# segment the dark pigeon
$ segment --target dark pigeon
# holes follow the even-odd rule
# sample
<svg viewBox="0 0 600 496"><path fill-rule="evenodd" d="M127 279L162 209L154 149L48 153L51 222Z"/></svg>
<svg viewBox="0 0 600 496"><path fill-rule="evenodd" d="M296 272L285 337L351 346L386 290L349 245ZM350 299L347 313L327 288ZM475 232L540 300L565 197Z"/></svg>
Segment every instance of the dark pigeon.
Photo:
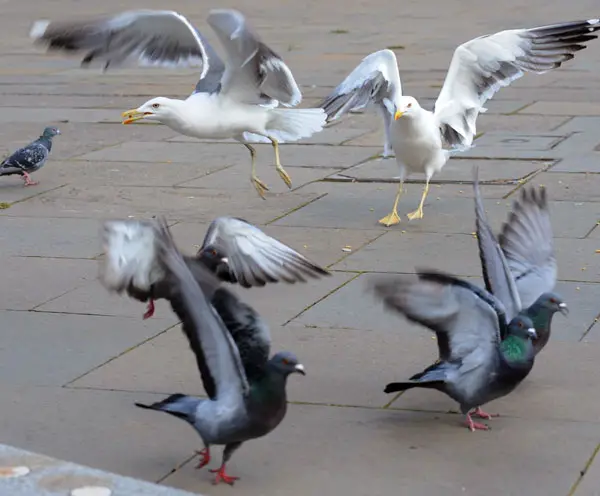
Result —
<svg viewBox="0 0 600 496"><path fill-rule="evenodd" d="M545 188L522 188L520 198L514 202L513 208L508 220L503 226L498 243L487 220L480 192L478 178L478 168L474 166L473 177L477 236L480 257L486 289L503 303L508 321L518 314L525 315L532 320L537 334L534 344L536 355L546 345L550 337L552 317L557 311L568 315L568 307L559 295L553 292L557 277L557 266L553 248L553 236Z"/></svg>
<svg viewBox="0 0 600 496"><path fill-rule="evenodd" d="M59 129L52 127L46 127L40 137L28 145L17 150L0 164L0 176L19 175L23 177L25 182L25 186L30 186L39 184L31 180L30 174L37 171L46 163L52 148L52 138L60 133Z"/></svg>
<svg viewBox="0 0 600 496"><path fill-rule="evenodd" d="M220 280L201 265L193 275L175 246L166 226L157 227L156 248L157 262L161 265L181 307L180 312L183 317L183 330L198 361L204 361L214 380L215 393L212 399L200 399L180 394L174 394L163 400L150 405L135 404L142 408L162 411L187 421L199 433L205 448L199 453L202 457L198 469L210 462L210 445L225 445L221 467L210 472L216 473L215 484L222 481L232 485L237 478L226 473L226 465L233 453L246 441L264 436L278 426L285 416L287 408L286 385L288 376L293 373L305 374L304 368L293 354L288 352L279 352L269 360L261 358L254 364L258 373L252 380L246 375L239 350L223 321L215 311L214 302L219 299Z"/></svg>
<svg viewBox="0 0 600 496"><path fill-rule="evenodd" d="M219 217L210 224L201 247L195 257L183 256L187 264L194 274L193 266L201 265L210 269L221 281L240 285L245 288L262 287L269 283L285 282L292 284L331 275L328 271L314 263L293 249L266 234L255 226L241 219L230 217ZM144 316L145 320L154 314L154 300L165 298L160 289L152 286L149 291L141 291L131 286L129 294L141 301L149 301L147 310ZM130 221L128 229L133 229L138 225L136 221ZM118 226L113 222L111 226Z"/></svg>
<svg viewBox="0 0 600 496"><path fill-rule="evenodd" d="M376 280L373 287L375 292L387 308L401 313L408 319L427 327L436 333L440 360L406 381L387 384L384 392L389 393L416 388L437 389L457 401L471 431L490 429L486 424L474 422L470 416L475 415L488 419L493 416L480 409L482 405L508 394L528 375L534 365L534 353L531 338L536 336L531 319L519 314L508 323L502 304L490 293L472 284L443 273L419 271L418 277L404 275ZM501 333L506 337L501 340Z"/></svg>

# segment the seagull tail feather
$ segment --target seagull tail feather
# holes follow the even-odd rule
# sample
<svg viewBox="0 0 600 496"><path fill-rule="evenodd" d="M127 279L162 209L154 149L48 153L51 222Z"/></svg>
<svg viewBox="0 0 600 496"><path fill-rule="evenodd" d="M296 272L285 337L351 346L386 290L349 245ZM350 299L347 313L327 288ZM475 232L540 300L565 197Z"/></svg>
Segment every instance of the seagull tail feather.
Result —
<svg viewBox="0 0 600 496"><path fill-rule="evenodd" d="M319 108L301 109L283 109L270 109L270 118L267 127L267 133L270 137L282 142L291 142L299 140L303 138L307 138L322 130L326 123L327 115L325 111Z"/></svg>

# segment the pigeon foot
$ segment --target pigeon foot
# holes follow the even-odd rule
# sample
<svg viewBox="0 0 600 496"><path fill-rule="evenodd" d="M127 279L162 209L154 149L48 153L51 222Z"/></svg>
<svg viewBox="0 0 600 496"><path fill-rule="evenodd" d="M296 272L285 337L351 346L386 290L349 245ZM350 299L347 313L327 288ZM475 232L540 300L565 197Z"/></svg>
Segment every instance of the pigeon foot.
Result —
<svg viewBox="0 0 600 496"><path fill-rule="evenodd" d="M201 457L198 464L195 468L200 469L207 465L210 462L211 458L210 453L210 449L208 448L204 448L204 449L200 451L195 451L197 452L195 453Z"/></svg>
<svg viewBox="0 0 600 496"><path fill-rule="evenodd" d="M466 426L468 427L471 432L475 432L475 430L481 430L485 431L490 430L489 426L485 424L473 421L470 413L467 413L466 418Z"/></svg>
<svg viewBox="0 0 600 496"><path fill-rule="evenodd" d="M499 414L494 414L488 413L482 410L481 407L477 407L474 411L471 412L471 415L474 415L480 418L489 420L493 418L494 417L499 417Z"/></svg>
<svg viewBox="0 0 600 496"><path fill-rule="evenodd" d="M154 300L150 299L148 303L146 312L144 313L143 318L145 320L150 318L154 315L155 309Z"/></svg>
<svg viewBox="0 0 600 496"><path fill-rule="evenodd" d="M223 482L232 486L236 480L239 480L239 477L231 476L226 474L225 463L218 469L210 470L211 473L217 473L213 482L214 486L220 482Z"/></svg>
<svg viewBox="0 0 600 496"><path fill-rule="evenodd" d="M23 171L24 184L25 188L27 186L32 186L37 185L40 183L38 182L32 181L30 176L28 173L24 172Z"/></svg>

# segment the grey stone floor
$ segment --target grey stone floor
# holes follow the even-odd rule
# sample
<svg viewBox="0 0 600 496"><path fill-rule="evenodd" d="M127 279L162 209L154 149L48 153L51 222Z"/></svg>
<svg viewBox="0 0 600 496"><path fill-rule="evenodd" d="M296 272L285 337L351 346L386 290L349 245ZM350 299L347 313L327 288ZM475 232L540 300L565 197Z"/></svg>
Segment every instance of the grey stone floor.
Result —
<svg viewBox="0 0 600 496"><path fill-rule="evenodd" d="M204 19L212 4L189 0L133 2L67 0L39 3L5 0L0 19L0 154L31 141L47 123L61 127L50 163L34 177L42 184L26 189L18 178L0 180L0 201L11 205L0 213L0 398L0 441L59 458L195 492L230 495L230 487L213 487L208 472L194 470L193 454L201 445L189 427L167 416L140 411L132 404L175 392L201 393L194 361L167 305L159 304L156 318L142 321L143 305L107 294L96 279L101 249L98 234L101 219L167 215L181 249L192 253L215 215L241 215L333 271L332 278L300 286L280 286L241 292L271 323L275 349L295 350L307 368L308 376L290 379L291 408L288 417L270 437L248 443L232 458L231 472L243 477L234 490L249 495L343 494L368 496L396 494L587 496L600 493L600 402L598 398L600 331L600 42L593 44L560 70L541 76L530 75L501 91L478 121L477 148L449 162L431 192L423 220L386 229L375 221L389 212L396 187L394 162L373 158L381 149L383 133L377 114L354 115L305 142L282 147L282 160L295 184L290 192L275 174L270 146L259 147L259 175L273 188L266 201L260 200L248 182L249 166L246 149L234 143L193 141L157 125L121 126L119 113L155 96L187 95L196 83L196 71L127 70L108 72L79 70L77 61L43 54L26 39L32 19L103 14L129 8L176 8L214 38ZM393 398L382 393L383 385L419 370L436 355L430 334L384 311L363 289L370 272L410 272L421 264L467 276L481 276L474 238L471 165L480 165L486 206L495 228L499 228L521 184L545 184L551 197L561 291L572 309L569 320L556 316L553 338L526 382L513 394L489 406L501 414L490 432L472 434L460 427L455 404L439 394L415 391ZM356 3L239 1L234 6L245 12L267 43L284 56L303 88L306 106L317 102L369 52L388 46L397 53L405 92L433 104L455 46L469 38L501 29L600 16L596 0L469 2L454 0L374 0ZM416 175L400 205L402 214L416 208L423 182Z"/></svg>

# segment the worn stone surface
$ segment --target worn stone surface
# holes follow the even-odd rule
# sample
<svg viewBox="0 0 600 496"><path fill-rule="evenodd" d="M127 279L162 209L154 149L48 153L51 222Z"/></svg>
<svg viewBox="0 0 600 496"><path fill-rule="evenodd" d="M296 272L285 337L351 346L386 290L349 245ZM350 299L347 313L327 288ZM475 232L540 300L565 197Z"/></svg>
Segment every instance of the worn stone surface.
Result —
<svg viewBox="0 0 600 496"><path fill-rule="evenodd" d="M242 478L234 490L250 495L349 494L545 495L599 495L597 365L600 352L600 168L599 43L595 42L558 70L539 76L529 74L499 91L477 123L476 148L454 157L433 180L422 221L408 222L405 215L416 208L425 182L422 174L409 177L399 208L404 222L388 229L376 222L391 210L399 173L394 159L382 160L383 130L380 116L373 108L346 117L308 140L281 146L281 162L294 180L290 192L275 173L273 149L268 145L258 145L257 173L272 189L262 201L250 185L250 155L234 140L194 140L157 125L120 125L120 113L156 96L187 97L196 83L199 69L126 68L118 70L81 69L77 58L45 54L27 38L33 18L88 17L141 7L137 2L58 0L36 5L10 0L2 5L0 52L0 152L2 156L34 139L47 124L61 128L49 162L33 176L41 184L25 189L19 177L0 178L0 216L0 350L1 440L27 449L162 484L170 495L174 487L216 495L232 492L229 487L210 485L211 474L193 470L192 456L202 443L188 426L171 416L135 409L133 401L154 401L174 392L203 393L193 357L167 302L158 302L154 319L143 321L144 304L107 293L97 281L100 221L111 218L144 218L165 214L181 250L194 254L213 218L228 214L244 218L331 270L332 275L319 281L238 291L270 323L274 348L296 351L309 375L290 379L290 413L269 437L247 443L233 457L229 470ZM489 405L501 414L490 432L472 434L460 427L455 403L439 393L413 390L398 397L383 394L385 383L407 377L434 361L437 347L431 333L385 310L367 291L367 282L377 274L411 272L418 266L447 270L481 284L481 271L474 237L472 166L479 166L485 210L497 233L522 185L545 185L550 200L559 272L557 288L572 309L569 317L555 316L550 344L538 358L531 376L511 395ZM236 4L266 43L288 62L304 94L303 108L316 105L370 52L388 47L396 51L405 94L417 96L426 109L434 106L455 47L474 37L504 29L598 16L592 0L466 4L458 0L393 2L381 0L338 7L333 3L239 0ZM27 455L35 480L64 495L68 489L58 461ZM185 14L220 51L220 44L205 20L209 6L190 0L176 0L167 7ZM143 8L165 8L164 2L150 0ZM120 494L146 494L127 485Z"/></svg>

